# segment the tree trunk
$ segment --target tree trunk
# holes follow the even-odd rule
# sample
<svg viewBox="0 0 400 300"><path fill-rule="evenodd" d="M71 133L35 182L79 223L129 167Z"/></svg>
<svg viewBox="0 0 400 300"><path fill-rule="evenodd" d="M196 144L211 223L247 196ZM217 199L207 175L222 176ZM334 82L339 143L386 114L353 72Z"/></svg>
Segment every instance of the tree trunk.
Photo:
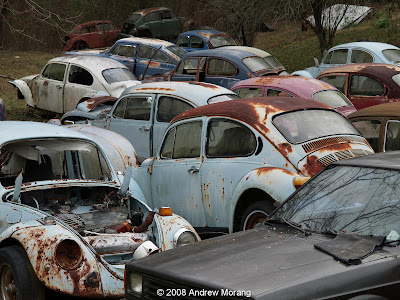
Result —
<svg viewBox="0 0 400 300"><path fill-rule="evenodd" d="M314 17L315 23L315 27L313 28L318 38L320 46L321 55L323 54L324 50L327 50L328 46L328 44L326 38L326 31L323 27L323 22L322 18L323 8L324 10L323 0L311 0L311 5Z"/></svg>

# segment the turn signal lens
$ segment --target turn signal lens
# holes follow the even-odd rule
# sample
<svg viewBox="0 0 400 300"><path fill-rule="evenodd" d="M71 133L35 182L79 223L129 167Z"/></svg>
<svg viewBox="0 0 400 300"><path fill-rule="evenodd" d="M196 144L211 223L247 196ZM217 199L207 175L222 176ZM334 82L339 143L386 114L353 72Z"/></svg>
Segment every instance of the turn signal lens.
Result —
<svg viewBox="0 0 400 300"><path fill-rule="evenodd" d="M296 189L299 189L304 183L308 181L311 177L296 176L293 180L293 183Z"/></svg>
<svg viewBox="0 0 400 300"><path fill-rule="evenodd" d="M160 208L159 209L159 215L164 216L172 216L172 209L169 207L162 207Z"/></svg>

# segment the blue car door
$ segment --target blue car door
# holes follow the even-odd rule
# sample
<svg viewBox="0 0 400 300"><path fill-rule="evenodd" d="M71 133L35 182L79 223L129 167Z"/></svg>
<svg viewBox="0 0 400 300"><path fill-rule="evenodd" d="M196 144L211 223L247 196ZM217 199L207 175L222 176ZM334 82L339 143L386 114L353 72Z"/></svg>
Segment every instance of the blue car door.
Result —
<svg viewBox="0 0 400 300"><path fill-rule="evenodd" d="M120 62L129 68L132 73L137 76L136 72L135 71L135 58L136 54L137 46L136 44L115 44L113 48L112 47L108 53L108 57L109 57Z"/></svg>
<svg viewBox="0 0 400 300"><path fill-rule="evenodd" d="M204 81L208 83L211 83L222 86L229 89L236 83L242 80L248 78L241 78L240 70L230 61L219 58L208 58L207 69Z"/></svg>
<svg viewBox="0 0 400 300"><path fill-rule="evenodd" d="M205 67L206 57L191 57L181 61L175 71L172 75L170 81L205 81L200 77L204 77L205 71Z"/></svg>

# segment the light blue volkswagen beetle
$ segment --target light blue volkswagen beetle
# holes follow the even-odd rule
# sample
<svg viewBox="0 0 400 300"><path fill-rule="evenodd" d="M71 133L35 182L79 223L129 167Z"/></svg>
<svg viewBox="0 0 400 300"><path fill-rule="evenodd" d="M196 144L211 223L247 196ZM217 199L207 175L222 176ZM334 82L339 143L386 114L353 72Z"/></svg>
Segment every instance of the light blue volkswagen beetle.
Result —
<svg viewBox="0 0 400 300"><path fill-rule="evenodd" d="M53 291L71 295L92 298L121 298L124 294L124 271L126 263L161 250L166 250L199 240L197 233L187 221L171 212L170 208L150 209L143 195L131 179L131 168L121 164L117 166L126 173L115 171L112 165L120 154L130 153L129 149L102 148L111 146L111 141L120 146L129 147L129 143L122 137L104 129L79 127L74 130L60 126L31 122L1 121L0 149L0 299L44 299L47 288ZM133 156L130 163L136 164ZM125 162L130 160L123 156ZM101 138L100 143L95 140Z"/></svg>
<svg viewBox="0 0 400 300"><path fill-rule="evenodd" d="M321 72L327 69L345 64L358 63L382 63L400 65L400 48L389 44L376 42L354 42L350 43L342 44L331 48L325 55L320 64L315 57L315 67L311 67L304 70L296 71L290 75L294 75L312 78L316 78Z"/></svg>

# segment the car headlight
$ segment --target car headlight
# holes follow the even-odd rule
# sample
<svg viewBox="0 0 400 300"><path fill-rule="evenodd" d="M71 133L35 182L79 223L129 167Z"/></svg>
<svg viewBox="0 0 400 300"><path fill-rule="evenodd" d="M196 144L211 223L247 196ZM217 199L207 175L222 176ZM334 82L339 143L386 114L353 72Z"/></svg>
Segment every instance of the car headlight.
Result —
<svg viewBox="0 0 400 300"><path fill-rule="evenodd" d="M197 237L194 232L186 228L181 228L175 233L174 238L174 244L176 247L183 246L189 244L196 243L194 242L198 241Z"/></svg>
<svg viewBox="0 0 400 300"><path fill-rule="evenodd" d="M129 283L130 291L136 294L142 294L142 276L136 273L130 273L129 279Z"/></svg>

